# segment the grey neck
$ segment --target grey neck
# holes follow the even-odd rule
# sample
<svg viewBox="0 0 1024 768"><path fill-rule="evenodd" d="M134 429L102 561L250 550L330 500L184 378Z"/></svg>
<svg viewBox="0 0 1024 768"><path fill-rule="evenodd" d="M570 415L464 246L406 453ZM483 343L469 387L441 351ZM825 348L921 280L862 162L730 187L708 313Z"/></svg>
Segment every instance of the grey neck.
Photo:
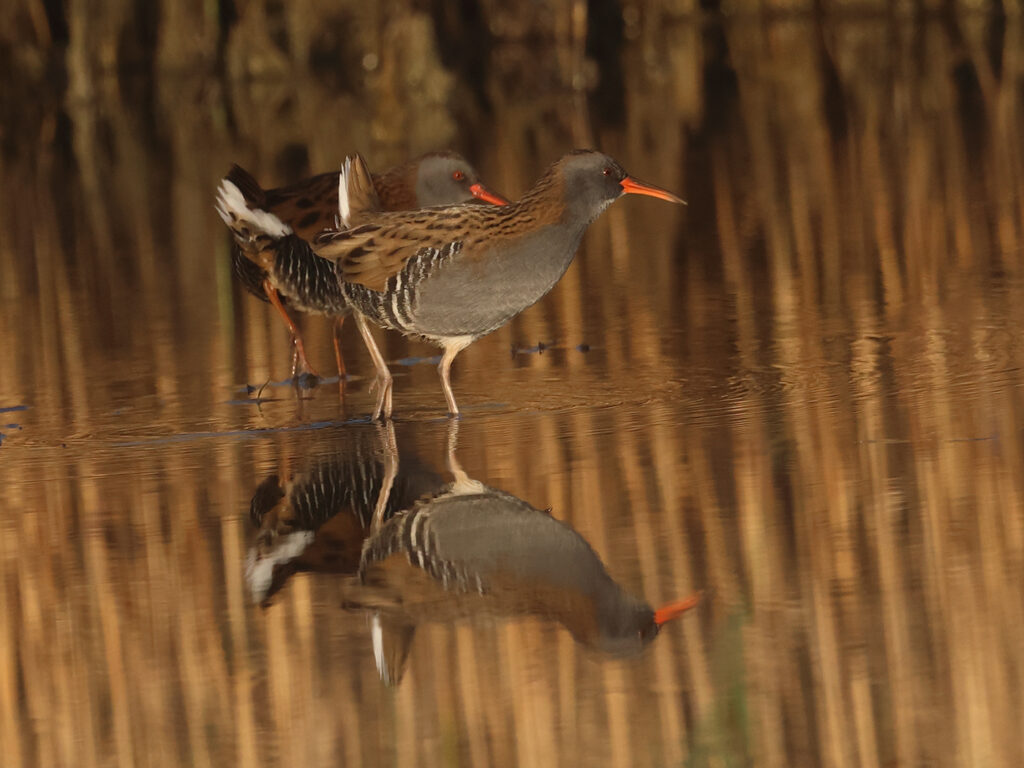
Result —
<svg viewBox="0 0 1024 768"><path fill-rule="evenodd" d="M588 227L611 204L612 200L602 200L596 203L569 199L565 201L564 213L560 221L541 230L531 237L524 238L518 247L507 252L508 260L516 263L516 268L528 278L522 283L523 293L534 297L530 304L547 294L562 277L572 262Z"/></svg>

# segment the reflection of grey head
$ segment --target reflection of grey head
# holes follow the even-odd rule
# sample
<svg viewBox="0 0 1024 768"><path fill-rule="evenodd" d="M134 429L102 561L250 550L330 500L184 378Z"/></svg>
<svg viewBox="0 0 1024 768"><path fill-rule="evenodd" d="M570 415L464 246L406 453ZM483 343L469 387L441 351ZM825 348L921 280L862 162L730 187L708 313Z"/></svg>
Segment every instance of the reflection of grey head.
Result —
<svg viewBox="0 0 1024 768"><path fill-rule="evenodd" d="M608 595L604 605L598 607L598 633L593 643L598 650L617 657L627 657L637 655L658 635L659 628L654 619L654 611L649 607L616 586L616 591Z"/></svg>
<svg viewBox="0 0 1024 768"><path fill-rule="evenodd" d="M466 159L456 153L434 153L419 159L415 188L418 204L423 207L458 204L474 199L469 187L479 182L478 174Z"/></svg>

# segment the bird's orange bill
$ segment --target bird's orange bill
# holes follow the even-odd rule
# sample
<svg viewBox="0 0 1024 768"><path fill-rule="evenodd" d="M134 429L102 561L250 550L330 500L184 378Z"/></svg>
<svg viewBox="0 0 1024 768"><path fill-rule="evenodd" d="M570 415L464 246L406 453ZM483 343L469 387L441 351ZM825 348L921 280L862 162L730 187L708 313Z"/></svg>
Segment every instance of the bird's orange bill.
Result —
<svg viewBox="0 0 1024 768"><path fill-rule="evenodd" d="M495 205L505 205L510 204L508 200L484 187L482 183L477 183L470 186L470 192L475 197Z"/></svg>
<svg viewBox="0 0 1024 768"><path fill-rule="evenodd" d="M667 622L676 618L699 603L702 597L702 593L698 592L687 598L669 603L656 610L654 620L656 625L660 627Z"/></svg>
<svg viewBox="0 0 1024 768"><path fill-rule="evenodd" d="M687 202L665 189L639 181L631 177L627 176L621 180L620 184L625 194L637 194L651 196L668 201L686 205Z"/></svg>

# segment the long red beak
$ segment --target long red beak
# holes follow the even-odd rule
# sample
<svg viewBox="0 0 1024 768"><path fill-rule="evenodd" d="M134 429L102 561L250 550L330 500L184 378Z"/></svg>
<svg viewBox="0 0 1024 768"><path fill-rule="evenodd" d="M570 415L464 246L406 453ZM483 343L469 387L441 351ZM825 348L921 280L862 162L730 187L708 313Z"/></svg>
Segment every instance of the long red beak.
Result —
<svg viewBox="0 0 1024 768"><path fill-rule="evenodd" d="M676 203L686 205L687 202L665 189L639 181L631 177L627 176L621 180L620 184L625 194L637 194L650 196Z"/></svg>
<svg viewBox="0 0 1024 768"><path fill-rule="evenodd" d="M676 618L699 603L703 596L703 592L698 592L684 599L668 603L655 611L654 621L657 626L660 627L667 622Z"/></svg>
<svg viewBox="0 0 1024 768"><path fill-rule="evenodd" d="M484 187L480 182L469 186L470 193L475 197L495 205L507 205L510 201Z"/></svg>

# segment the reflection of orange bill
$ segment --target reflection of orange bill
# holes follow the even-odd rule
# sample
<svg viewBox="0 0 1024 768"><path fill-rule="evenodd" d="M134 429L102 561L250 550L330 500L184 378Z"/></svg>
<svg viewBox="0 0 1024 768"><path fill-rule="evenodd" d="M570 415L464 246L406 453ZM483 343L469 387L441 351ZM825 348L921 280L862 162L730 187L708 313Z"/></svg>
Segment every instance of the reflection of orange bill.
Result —
<svg viewBox="0 0 1024 768"><path fill-rule="evenodd" d="M696 606L701 600L703 593L698 592L684 599L668 603L656 610L654 620L656 625L661 626L667 622L676 618L688 610Z"/></svg>

